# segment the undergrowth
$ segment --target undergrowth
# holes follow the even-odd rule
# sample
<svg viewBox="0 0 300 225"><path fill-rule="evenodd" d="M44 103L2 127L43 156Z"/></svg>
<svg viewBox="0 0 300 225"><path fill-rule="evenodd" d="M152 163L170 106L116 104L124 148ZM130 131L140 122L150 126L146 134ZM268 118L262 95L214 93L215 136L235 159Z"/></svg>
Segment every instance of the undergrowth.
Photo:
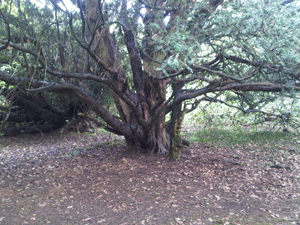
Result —
<svg viewBox="0 0 300 225"><path fill-rule="evenodd" d="M190 136L190 140L206 144L207 145L215 145L217 144L223 146L234 146L238 145L245 146L249 144L255 143L261 145L268 143L272 144L281 143L281 144L288 143L291 141L295 141L295 135L290 133L284 132L262 131L246 131L242 129L235 130L231 130L218 128L206 128L194 133Z"/></svg>

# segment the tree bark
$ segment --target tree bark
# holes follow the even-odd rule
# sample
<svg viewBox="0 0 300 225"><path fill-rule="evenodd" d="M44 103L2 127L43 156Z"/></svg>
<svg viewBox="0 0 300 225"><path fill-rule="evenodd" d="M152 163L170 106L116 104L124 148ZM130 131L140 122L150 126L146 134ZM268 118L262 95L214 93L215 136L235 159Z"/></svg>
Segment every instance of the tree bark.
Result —
<svg viewBox="0 0 300 225"><path fill-rule="evenodd" d="M170 147L169 154L171 159L175 161L179 161L181 156L181 149L183 145L183 141L181 137L182 123L183 125L184 118L186 111L186 105L182 110L182 103L174 107L174 108L172 112L170 128Z"/></svg>

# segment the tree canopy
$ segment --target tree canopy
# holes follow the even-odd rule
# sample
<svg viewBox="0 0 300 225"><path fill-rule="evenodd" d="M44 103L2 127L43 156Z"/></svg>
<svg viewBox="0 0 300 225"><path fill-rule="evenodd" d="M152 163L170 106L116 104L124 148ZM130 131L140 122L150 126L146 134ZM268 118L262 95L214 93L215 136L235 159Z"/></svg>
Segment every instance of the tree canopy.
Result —
<svg viewBox="0 0 300 225"><path fill-rule="evenodd" d="M192 111L203 101L223 103L247 113L252 112L264 112L261 107L280 96L286 96L297 99L300 88L300 57L299 32L300 22L299 1L243 0L160 0L125 0L119 1L73 0L69 2L61 0L48 0L44 7L38 7L30 1L21 1L1 0L0 13L0 50L1 120L17 122L26 121L30 129L46 131L60 127L73 116L84 116L103 126L109 131L124 136L130 149L149 153L170 153L171 158L178 161L180 154L180 132L185 113ZM293 112L281 112L275 116L290 118Z"/></svg>

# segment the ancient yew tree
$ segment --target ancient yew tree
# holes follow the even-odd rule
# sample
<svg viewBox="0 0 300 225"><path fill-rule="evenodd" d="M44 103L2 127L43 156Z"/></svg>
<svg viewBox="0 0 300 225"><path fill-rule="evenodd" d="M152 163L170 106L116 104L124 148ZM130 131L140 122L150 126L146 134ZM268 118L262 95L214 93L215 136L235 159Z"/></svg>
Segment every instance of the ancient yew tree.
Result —
<svg viewBox="0 0 300 225"><path fill-rule="evenodd" d="M0 12L1 26L0 41L1 121L26 121L29 128L44 131L54 129L62 125L73 116L81 115L103 125L106 130L124 136L129 149L150 153L169 153L174 160L179 160L181 142L180 135L181 127L185 114L195 109L201 101L221 102L225 103L228 95L238 100L233 106L247 112L255 111L270 95L289 93L296 96L300 88L300 78L299 35L300 19L296 1L286 4L281 1L202 0L197 1L181 0L131 0L113 1L91 0L72 0L72 5L69 1L51 0L43 7L38 7L28 1L20 1L1 0ZM109 101L103 101L108 96L112 96ZM92 112L89 116L85 112Z"/></svg>

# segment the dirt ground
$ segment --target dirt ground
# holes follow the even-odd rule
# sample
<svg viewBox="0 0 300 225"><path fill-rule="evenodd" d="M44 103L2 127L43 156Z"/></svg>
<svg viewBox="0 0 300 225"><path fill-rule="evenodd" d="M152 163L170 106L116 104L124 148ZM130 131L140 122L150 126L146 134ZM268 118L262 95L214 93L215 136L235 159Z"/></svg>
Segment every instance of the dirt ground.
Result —
<svg viewBox="0 0 300 225"><path fill-rule="evenodd" d="M86 224L213 224L300 224L300 149L281 149L282 154L271 160L264 151L255 151L255 146L236 148L215 146L211 147L195 143L190 147L183 150L181 162L171 162L166 155L150 155L130 153L126 152L123 140L107 135L80 134L72 133L62 136L57 133L52 134L9 137L0 139L0 225L37 224L53 224L57 225Z"/></svg>

